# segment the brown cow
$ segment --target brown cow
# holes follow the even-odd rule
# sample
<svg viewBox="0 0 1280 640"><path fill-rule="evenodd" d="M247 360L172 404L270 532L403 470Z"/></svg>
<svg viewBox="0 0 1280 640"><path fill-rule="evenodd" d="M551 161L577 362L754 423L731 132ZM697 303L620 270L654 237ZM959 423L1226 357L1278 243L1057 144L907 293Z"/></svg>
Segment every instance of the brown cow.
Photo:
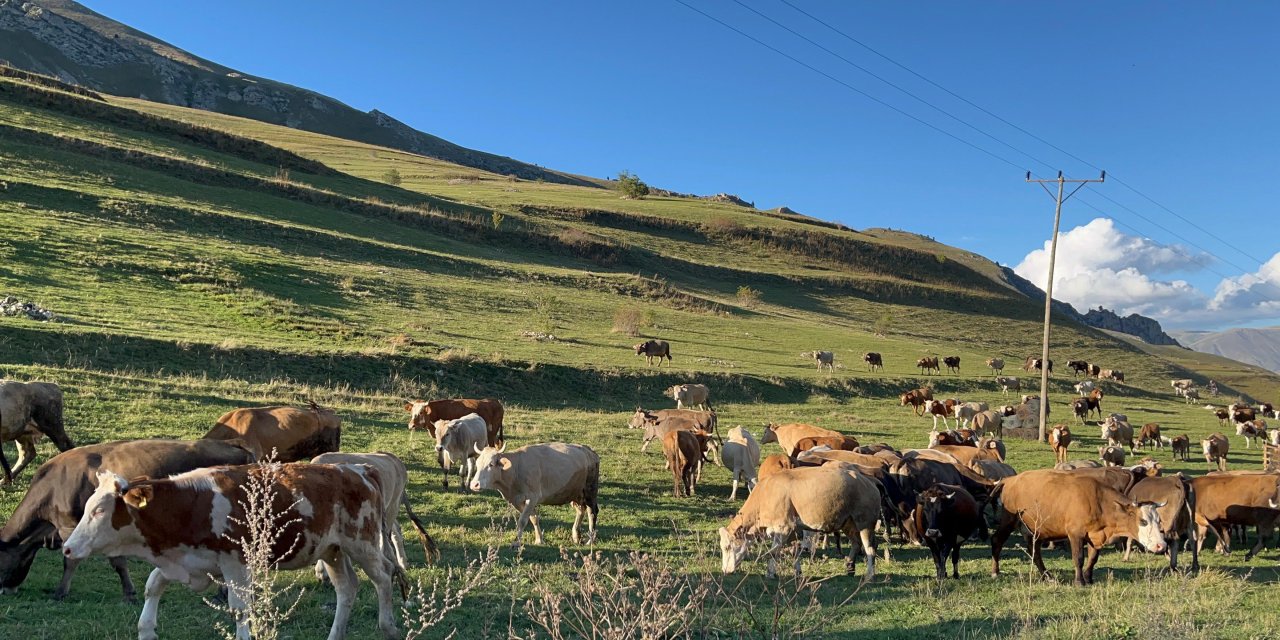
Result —
<svg viewBox="0 0 1280 640"><path fill-rule="evenodd" d="M1229 443L1228 439L1222 433L1216 433L1201 441L1202 449L1206 461L1211 468L1216 464L1218 471L1226 471L1228 463Z"/></svg>
<svg viewBox="0 0 1280 640"><path fill-rule="evenodd" d="M1086 361L1078 360L1069 360L1067 364L1076 376L1077 376L1088 371L1088 364Z"/></svg>
<svg viewBox="0 0 1280 640"><path fill-rule="evenodd" d="M945 560L950 555L952 567L952 578L959 578L958 567L961 544L976 532L980 538L986 538L986 528L981 505L961 486L944 484L935 484L920 494L913 516L915 530L921 534L932 555L935 565L937 580L946 579Z"/></svg>
<svg viewBox="0 0 1280 640"><path fill-rule="evenodd" d="M664 358L667 360L668 366L671 366L672 359L669 342L660 340L650 340L633 346L636 355L642 355L646 356L648 365L652 366L654 358L657 358L660 367Z"/></svg>
<svg viewBox="0 0 1280 640"><path fill-rule="evenodd" d="M797 441L790 453L791 457L795 457L800 453L819 446L826 446L833 450L848 451L853 451L860 445L855 437L842 435L840 436L810 436L802 438Z"/></svg>
<svg viewBox="0 0 1280 640"><path fill-rule="evenodd" d="M757 474L757 484L769 476L780 471L794 468L795 464L791 458L782 454L773 454L764 459Z"/></svg>
<svg viewBox="0 0 1280 640"><path fill-rule="evenodd" d="M979 449L985 449L990 451L998 460L1003 462L1006 458L1006 447L1003 441L999 439L995 439L987 437L983 437L979 441L977 445Z"/></svg>
<svg viewBox="0 0 1280 640"><path fill-rule="evenodd" d="M993 449L979 448L975 446L957 445L939 445L931 447L932 450L946 453L954 457L964 466L972 466L973 462L980 460L1000 461L999 457Z"/></svg>
<svg viewBox="0 0 1280 640"><path fill-rule="evenodd" d="M1157 423L1147 423L1142 426L1136 441L1137 447L1146 447L1153 444L1156 448L1163 448L1164 442L1161 436L1161 426Z"/></svg>
<svg viewBox="0 0 1280 640"><path fill-rule="evenodd" d="M900 406L904 406L911 405L916 415L920 416L924 415L923 410L925 404L933 399L932 390L926 387L912 390L900 394Z"/></svg>
<svg viewBox="0 0 1280 640"><path fill-rule="evenodd" d="M1251 472L1214 474L1194 478L1191 483L1195 496L1195 522L1197 529L1197 550L1202 549L1207 530L1212 529L1219 542L1219 548L1226 553L1230 553L1230 537L1228 531L1231 525L1257 526L1259 534L1257 543L1246 555L1246 561L1263 548L1266 538L1270 536L1280 514L1280 497L1277 493L1280 474Z"/></svg>
<svg viewBox="0 0 1280 640"><path fill-rule="evenodd" d="M404 409L410 413L408 427L410 431L426 430L434 439L434 424L441 420L454 420L462 418L471 413L479 414L485 421L488 428L488 441L490 446L499 446L504 440L504 408L501 402L495 399L444 399L432 401L416 400L404 403Z"/></svg>
<svg viewBox="0 0 1280 640"><path fill-rule="evenodd" d="M332 409L322 408L312 402L308 409L280 406L235 409L222 415L217 422L202 438L213 440L237 440L259 460L265 460L275 452L275 462L305 461L317 455L340 450L341 420Z"/></svg>
<svg viewBox="0 0 1280 640"><path fill-rule="evenodd" d="M1068 449L1072 440L1072 435L1067 425L1060 424L1053 427L1049 434L1049 443L1055 454L1055 463L1059 464L1067 462L1068 453Z"/></svg>
<svg viewBox="0 0 1280 640"><path fill-rule="evenodd" d="M766 426L760 442L762 446L774 442L778 443L782 450L790 455L796 448L797 443L803 438L816 437L844 438L845 436L839 432L810 425L795 423L779 425L771 423Z"/></svg>
<svg viewBox="0 0 1280 640"><path fill-rule="evenodd" d="M921 369L922 375L927 374L933 371L941 372L941 370L938 357L923 357L918 359L916 367Z"/></svg>
<svg viewBox="0 0 1280 640"><path fill-rule="evenodd" d="M1162 530L1166 540L1171 541L1167 551L1170 569L1177 570L1177 557L1181 540L1195 541L1194 515L1196 498L1190 482L1179 472L1175 476L1159 477L1149 477L1141 479L1125 492L1133 500L1141 502L1151 502L1163 505L1157 508L1163 525ZM1199 570L1198 545L1192 545L1192 561L1191 568L1193 572ZM1126 543L1124 560L1128 561L1134 540L1128 539Z"/></svg>
<svg viewBox="0 0 1280 640"><path fill-rule="evenodd" d="M887 468L890 463L887 459L873 455L851 451L818 448L802 451L796 458L796 462L823 464L827 461L839 461L866 467Z"/></svg>
<svg viewBox="0 0 1280 640"><path fill-rule="evenodd" d="M672 472L674 485L673 494L677 498L695 495L696 477L698 469L703 458L704 443L708 435L703 432L681 431L670 431L663 438L663 453Z"/></svg>
<svg viewBox="0 0 1280 640"><path fill-rule="evenodd" d="M1001 549L1013 530L1021 526L1028 530L1033 562L1042 576L1049 576L1041 557L1044 542L1067 539L1072 555L1076 585L1092 584L1093 569L1102 548L1120 536L1134 538L1153 553L1164 553L1166 546L1157 504L1136 501L1093 478L1080 473L1049 470L1031 470L1003 480L993 493L997 498L998 526L991 538L993 576L998 575Z"/></svg>
<svg viewBox="0 0 1280 640"><path fill-rule="evenodd" d="M1178 460L1187 461L1189 452L1189 438L1185 435L1179 435L1172 438L1171 443L1171 447L1174 460Z"/></svg>

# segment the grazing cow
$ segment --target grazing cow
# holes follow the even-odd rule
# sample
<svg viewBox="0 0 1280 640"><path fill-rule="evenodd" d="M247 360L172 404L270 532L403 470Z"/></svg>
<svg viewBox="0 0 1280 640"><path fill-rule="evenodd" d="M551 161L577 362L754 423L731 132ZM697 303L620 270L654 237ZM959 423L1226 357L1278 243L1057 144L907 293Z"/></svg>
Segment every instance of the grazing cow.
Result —
<svg viewBox="0 0 1280 640"><path fill-rule="evenodd" d="M1141 429L1137 438L1137 445L1144 448L1153 444L1156 448L1163 448L1164 444L1164 440L1161 435L1161 426L1157 423L1146 423Z"/></svg>
<svg viewBox="0 0 1280 640"><path fill-rule="evenodd" d="M1228 409L1224 408L1215 408L1209 407L1215 413L1215 417L1219 420L1219 426L1226 427L1230 421L1230 413Z"/></svg>
<svg viewBox="0 0 1280 640"><path fill-rule="evenodd" d="M971 423L973 430L981 434L990 434L994 436L998 439L1002 437L1002 423L1001 416L994 411L989 410L980 412L974 416Z"/></svg>
<svg viewBox="0 0 1280 640"><path fill-rule="evenodd" d="M960 422L962 426L968 427L970 422L980 413L989 410L988 404L984 402L966 402L957 405L954 411L955 416Z"/></svg>
<svg viewBox="0 0 1280 640"><path fill-rule="evenodd" d="M875 562L874 528L880 517L880 494L872 480L859 472L825 467L787 469L763 478L728 525L719 529L723 573L732 573L746 556L752 541L766 537L771 542L768 565L768 577L775 577L777 553L787 541L810 533L843 533L852 541L859 540L866 559L866 579L874 576ZM852 574L855 566L854 557L858 545L850 543L847 570ZM800 573L800 554L796 554L795 573Z"/></svg>
<svg viewBox="0 0 1280 640"><path fill-rule="evenodd" d="M1226 553L1230 553L1230 538L1228 531L1231 526L1258 526L1258 541L1246 555L1246 562L1262 549L1280 517L1280 498L1277 494L1280 473L1250 473L1212 474L1195 478L1190 482L1195 495L1195 522L1197 529L1197 549L1202 549L1207 530L1212 529L1219 542L1219 548Z"/></svg>
<svg viewBox="0 0 1280 640"><path fill-rule="evenodd" d="M709 401L709 389L706 385L698 384L683 384L671 386L665 394L677 402L677 408L682 409L689 407L697 407L705 411L713 411Z"/></svg>
<svg viewBox="0 0 1280 640"><path fill-rule="evenodd" d="M806 354L815 360L817 365L817 369L820 373L825 366L829 371L834 372L834 360L835 354L830 351L814 351Z"/></svg>
<svg viewBox="0 0 1280 640"><path fill-rule="evenodd" d="M1075 571L1074 583L1079 586L1093 583L1093 569L1102 547L1120 536L1133 538L1153 553L1164 553L1166 546L1157 504L1134 501L1120 492L1091 477L1072 472L1033 470L1003 480L996 490L998 525L991 539L993 577L998 575L1001 550L1011 533L1021 525L1028 531L1033 563L1043 577L1048 575L1042 559L1042 546L1046 541L1068 540ZM1087 561L1085 554L1085 546L1089 547Z"/></svg>
<svg viewBox="0 0 1280 640"><path fill-rule="evenodd" d="M487 444L488 426L479 414L473 413L455 420L440 420L435 424L436 451L442 474L442 486L447 490L448 471L452 465L456 465L459 478L459 491L464 492L475 471L475 459L481 446Z"/></svg>
<svg viewBox="0 0 1280 640"><path fill-rule="evenodd" d="M638 407L628 423L628 427L634 429L643 429L648 425L671 421L686 421L701 430L714 433L718 424L716 411L701 411L677 409L665 409L654 411L647 411Z"/></svg>
<svg viewBox="0 0 1280 640"><path fill-rule="evenodd" d="M1265 442L1266 434L1266 423L1261 419L1237 424L1236 429L1237 436L1242 436L1246 441L1246 448L1250 448L1254 439L1263 439Z"/></svg>
<svg viewBox="0 0 1280 640"><path fill-rule="evenodd" d="M378 472L382 488L382 510L383 524L391 543L390 556L399 572L399 576L402 581L408 570L408 558L398 517L399 509L403 506L422 544L427 562L432 562L440 557L438 548L413 510L407 493L408 472L403 462L394 454L383 452L370 453L326 453L311 459L311 464L354 465L366 465L373 468ZM323 563L317 563L316 568L318 579L323 571Z"/></svg>
<svg viewBox="0 0 1280 640"><path fill-rule="evenodd" d="M1088 362L1081 360L1069 360L1067 364L1070 369L1072 369L1074 375L1078 377L1080 375L1088 371Z"/></svg>
<svg viewBox="0 0 1280 640"><path fill-rule="evenodd" d="M922 357L917 360L917 366L921 371L922 375L928 374L934 371L941 372L941 369L939 365L939 358L935 356L936 357Z"/></svg>
<svg viewBox="0 0 1280 640"><path fill-rule="evenodd" d="M81 446L55 456L36 469L26 494L0 531L0 594L15 593L27 576L38 551L52 540L66 540L84 512L84 505L95 490L98 471L108 467L130 477L163 477L207 466L246 464L253 461L252 453L232 443L209 440L184 441L172 440L129 440ZM118 574L125 599L133 602L136 592L128 573L126 557L110 556L109 561ZM62 579L52 595L58 601L66 597L79 560L64 562Z"/></svg>
<svg viewBox="0 0 1280 640"><path fill-rule="evenodd" d="M959 374L961 358L958 356L948 356L943 358L943 362L950 373Z"/></svg>
<svg viewBox="0 0 1280 640"><path fill-rule="evenodd" d="M1092 380L1085 380L1074 385L1074 388L1081 397L1087 397L1096 387L1096 383Z"/></svg>
<svg viewBox="0 0 1280 640"><path fill-rule="evenodd" d="M1203 454L1207 463L1211 470L1215 465L1219 471L1226 471L1228 464L1229 442L1225 435L1220 433L1216 433L1201 441Z"/></svg>
<svg viewBox="0 0 1280 640"><path fill-rule="evenodd" d="M1028 372L1033 370L1038 371L1042 370L1044 363L1041 358L1035 357L1028 357L1024 364L1023 369ZM1053 360L1051 359L1047 361L1047 369L1050 376L1053 372Z"/></svg>
<svg viewBox="0 0 1280 640"><path fill-rule="evenodd" d="M1060 465L1067 462L1068 449L1072 440L1072 435L1067 425L1060 424L1053 427L1049 434L1049 443L1055 454L1055 463Z"/></svg>
<svg viewBox="0 0 1280 640"><path fill-rule="evenodd" d="M85 513L63 545L64 556L75 561L93 554L133 556L155 565L145 589L146 599L138 625L139 640L154 639L159 599L169 582L181 582L200 592L220 578L230 584L229 605L236 613L238 638L249 638L248 617L240 613L245 605L241 595L249 587L250 575L238 541L250 536L243 493L251 483L265 483L269 508L282 524L267 560L274 569L298 569L322 560L338 595L330 640L343 638L355 599L358 578L351 563L360 567L374 584L377 593L379 629L386 638L398 638L391 585L395 567L384 551L381 480L376 470L365 465L287 464L266 466L252 465L195 470L165 479L144 479L132 482L109 471L98 471L98 487L85 505Z"/></svg>
<svg viewBox="0 0 1280 640"><path fill-rule="evenodd" d="M1146 477L1137 482L1125 493L1135 502L1149 502L1161 505L1157 508L1162 524L1162 533L1169 544L1167 549L1170 570L1178 570L1177 555L1183 539L1192 542L1196 540L1194 518L1196 497L1191 484L1180 472L1179 473L1173 476L1163 477ZM1190 568L1193 572L1199 570L1198 553L1197 545L1192 544L1192 563ZM1124 561L1128 561L1133 543L1133 539L1126 539Z"/></svg>
<svg viewBox="0 0 1280 640"><path fill-rule="evenodd" d="M924 406L925 414L932 416L934 428L936 432L938 418L941 417L943 422L944 427L948 426L947 419L951 414L951 408L946 403L936 400L927 400Z"/></svg>
<svg viewBox="0 0 1280 640"><path fill-rule="evenodd" d="M703 457L704 443L707 436L704 432L670 431L663 438L663 451L668 467L672 470L674 487L673 494L677 498L695 495L696 480L697 472Z"/></svg>
<svg viewBox="0 0 1280 640"><path fill-rule="evenodd" d="M634 345L633 348L637 356L642 355L646 357L648 366L652 366L655 357L658 362L658 366L661 366L664 358L671 367L672 358L669 342L661 340L648 340L648 341Z"/></svg>
<svg viewBox="0 0 1280 640"><path fill-rule="evenodd" d="M888 471L900 488L903 502L896 506L900 513L909 514L914 511L917 495L937 483L942 483L963 486L971 495L980 500L986 500L990 494L994 484L962 464L955 457L937 450L920 450L910 452L901 460L890 465ZM914 541L919 539L919 533L908 521L907 534Z"/></svg>
<svg viewBox="0 0 1280 640"><path fill-rule="evenodd" d="M901 393L900 396L900 406L906 406L911 405L916 415L919 416L923 415L923 408L926 402L933 399L932 391L929 387L924 387Z"/></svg>
<svg viewBox="0 0 1280 640"><path fill-rule="evenodd" d="M312 403L308 409L280 406L236 409L222 415L216 424L202 438L213 440L240 440L257 460L266 460L275 450L275 461L282 462L306 461L319 454L340 450L341 420L332 409L322 408Z"/></svg>
<svg viewBox="0 0 1280 640"><path fill-rule="evenodd" d="M998 375L1003 369L1005 365L1005 361L1000 358L990 358L985 361L985 363L992 371L994 375Z"/></svg>
<svg viewBox="0 0 1280 640"><path fill-rule="evenodd" d="M543 544L543 536L537 509L540 504L555 505L572 504L576 512L571 537L575 544L580 544L579 527L585 514L588 522L588 544L595 543L598 512L599 457L592 449L584 445L555 442L529 445L507 452L505 444L501 448L487 447L478 453L476 473L469 486L474 493L489 489L496 489L510 505L519 511L513 547L521 547L525 527L532 521L536 544Z"/></svg>
<svg viewBox="0 0 1280 640"><path fill-rule="evenodd" d="M916 531L921 532L934 560L937 580L946 579L946 557L950 555L952 567L952 578L959 578L958 567L961 544L975 533L984 540L987 536L986 527L977 501L962 486L938 484L927 489L919 496L913 516Z"/></svg>
<svg viewBox="0 0 1280 640"><path fill-rule="evenodd" d="M0 469L4 470L0 485L8 485L35 457L35 443L39 433L48 436L61 451L68 451L75 446L66 433L63 418L63 393L56 384L44 382L23 382L0 380ZM3 450L3 442L15 441L20 451L15 466L11 468Z"/></svg>
<svg viewBox="0 0 1280 640"><path fill-rule="evenodd" d="M863 361L868 365L868 371L872 371L878 369L883 369L883 362L882 355L877 352L866 352L863 357Z"/></svg>
<svg viewBox="0 0 1280 640"><path fill-rule="evenodd" d="M1099 448L1099 458L1107 467L1120 467L1124 466L1126 455L1124 448L1120 446L1105 446Z"/></svg>
<svg viewBox="0 0 1280 640"><path fill-rule="evenodd" d="M1189 453L1189 438L1185 435L1179 435L1172 438L1170 442L1174 461L1175 460L1187 461Z"/></svg>
<svg viewBox="0 0 1280 640"><path fill-rule="evenodd" d="M1131 452L1135 447L1134 434L1132 426L1125 420L1115 419L1116 414L1112 414L1100 427L1101 432L1100 437L1110 445L1118 446L1123 445L1128 446Z"/></svg>
<svg viewBox="0 0 1280 640"><path fill-rule="evenodd" d="M1001 387L1002 394L1007 396L1010 391L1021 391L1021 386L1020 379L1015 377L998 376L996 379L997 384Z"/></svg>
<svg viewBox="0 0 1280 640"><path fill-rule="evenodd" d="M1171 381L1171 386L1176 390L1184 390L1190 388L1194 386L1194 381L1191 379L1176 379Z"/></svg>
<svg viewBox="0 0 1280 640"><path fill-rule="evenodd" d="M1123 371L1115 369L1103 369L1098 375L1098 379L1110 379L1119 382L1124 382L1125 378Z"/></svg>
<svg viewBox="0 0 1280 640"><path fill-rule="evenodd" d="M504 440L504 416L505 410L501 402L495 399L443 399L428 402L417 400L405 403L404 408L411 414L408 427L411 432L425 429L433 438L435 423L441 420L455 420L472 413L480 414L489 428L488 446L499 446Z"/></svg>
<svg viewBox="0 0 1280 640"><path fill-rule="evenodd" d="M838 438L846 437L839 432L805 424L794 423L779 425L771 423L765 426L760 442L762 446L774 442L778 443L782 450L789 455L793 454L800 440L807 438L819 438L823 437Z"/></svg>
<svg viewBox="0 0 1280 640"><path fill-rule="evenodd" d="M720 451L722 465L732 473L733 483L730 499L735 500L740 481L747 486L748 491L753 490L757 482L757 469L760 465L761 449L760 445L748 430L740 426L729 430Z"/></svg>
<svg viewBox="0 0 1280 640"><path fill-rule="evenodd" d="M800 453L818 447L825 446L832 450L853 451L860 446L856 438L849 436L842 435L838 436L808 436L798 440L791 451L791 457L795 457Z"/></svg>
<svg viewBox="0 0 1280 640"><path fill-rule="evenodd" d="M762 461L758 475L757 484L771 475L783 470L787 470L795 468L796 464L791 457L781 454L774 454L767 457Z"/></svg>

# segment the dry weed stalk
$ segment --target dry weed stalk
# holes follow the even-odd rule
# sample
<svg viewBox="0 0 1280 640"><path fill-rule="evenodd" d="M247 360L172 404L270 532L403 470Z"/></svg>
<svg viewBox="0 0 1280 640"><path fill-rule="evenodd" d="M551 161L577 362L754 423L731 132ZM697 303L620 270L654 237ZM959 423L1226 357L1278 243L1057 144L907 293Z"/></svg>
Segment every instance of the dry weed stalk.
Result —
<svg viewBox="0 0 1280 640"><path fill-rule="evenodd" d="M405 629L405 640L414 640L424 635L439 624L449 612L460 607L470 592L489 583L493 578L498 562L498 547L490 545L485 553L470 562L464 567L448 569L446 573L433 579L429 586L421 579L411 586L401 607L401 615ZM456 629L444 636L447 640L456 636Z"/></svg>

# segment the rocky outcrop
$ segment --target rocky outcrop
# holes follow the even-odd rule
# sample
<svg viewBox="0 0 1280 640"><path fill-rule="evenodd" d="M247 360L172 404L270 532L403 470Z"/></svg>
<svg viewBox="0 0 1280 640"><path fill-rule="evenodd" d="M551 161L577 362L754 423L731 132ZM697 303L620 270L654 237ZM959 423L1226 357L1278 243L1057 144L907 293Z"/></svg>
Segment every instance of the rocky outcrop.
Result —
<svg viewBox="0 0 1280 640"><path fill-rule="evenodd" d="M1149 344L1160 345L1171 345L1180 346L1177 340L1165 333L1158 321L1138 314L1132 314L1122 317L1110 310L1100 307L1096 309L1091 309L1081 317L1081 321L1088 326L1137 336Z"/></svg>
<svg viewBox="0 0 1280 640"><path fill-rule="evenodd" d="M17 68L49 75L70 83L108 93L228 114L403 150L504 175L527 179L599 187L599 183L490 153L468 149L417 130L380 111L361 112L330 97L265 78L257 78L194 56L173 46L107 18L69 0L0 0L0 58Z"/></svg>
<svg viewBox="0 0 1280 640"><path fill-rule="evenodd" d="M718 194L704 197L704 199L714 202L720 202L755 209L755 203L747 201L733 194L723 193Z"/></svg>

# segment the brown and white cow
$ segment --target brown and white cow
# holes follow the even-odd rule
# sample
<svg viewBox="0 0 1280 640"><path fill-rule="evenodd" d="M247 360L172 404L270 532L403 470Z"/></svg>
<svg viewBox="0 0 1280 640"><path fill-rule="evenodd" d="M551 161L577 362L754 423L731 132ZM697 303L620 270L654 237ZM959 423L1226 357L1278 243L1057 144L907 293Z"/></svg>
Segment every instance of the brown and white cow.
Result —
<svg viewBox="0 0 1280 640"><path fill-rule="evenodd" d="M1180 473L1172 476L1143 478L1131 486L1125 493L1135 501L1156 503L1162 505L1156 509L1161 517L1163 537L1169 542L1167 550L1170 569L1177 570L1177 559L1180 543L1183 539L1191 541L1192 558L1191 571L1199 571L1199 545L1195 544L1196 536L1194 517L1196 498L1191 483ZM1124 560L1128 561L1133 543L1132 538L1126 541Z"/></svg>
<svg viewBox="0 0 1280 640"><path fill-rule="evenodd" d="M1116 369L1102 369L1098 374L1097 379L1101 380L1104 379L1110 379L1119 382L1123 382L1125 379L1125 375L1123 371Z"/></svg>
<svg viewBox="0 0 1280 640"><path fill-rule="evenodd" d="M1265 421L1258 419L1239 423L1235 426L1237 435L1243 437L1246 442L1246 448L1251 448L1252 444L1255 439L1261 439L1265 441L1267 428Z"/></svg>
<svg viewBox="0 0 1280 640"><path fill-rule="evenodd" d="M872 371L878 369L883 369L883 361L882 354L875 352L866 352L863 357L863 361L868 365L868 371Z"/></svg>
<svg viewBox="0 0 1280 640"><path fill-rule="evenodd" d="M1023 369L1028 372L1033 371L1042 371L1044 362L1038 357L1028 357L1023 365ZM1053 373L1053 360L1051 359L1047 361L1047 369L1050 375Z"/></svg>
<svg viewBox="0 0 1280 640"><path fill-rule="evenodd" d="M543 536L537 509L540 504L555 505L572 504L576 512L571 534L574 544L580 543L579 529L583 517L588 516L588 545L595 542L598 511L599 457L591 448L584 445L555 442L529 445L507 452L505 444L500 448L488 447L479 452L476 474L469 485L473 493L488 489L497 490L519 513L513 547L520 547L525 527L532 522L536 544L543 544Z"/></svg>
<svg viewBox="0 0 1280 640"><path fill-rule="evenodd" d="M960 369L961 359L959 356L948 356L943 358L943 362L950 373L959 374Z"/></svg>
<svg viewBox="0 0 1280 640"><path fill-rule="evenodd" d="M1135 501L1096 479L1076 472L1048 470L1032 470L1004 479L996 489L998 525L991 538L992 576L998 575L1001 550L1011 533L1020 526L1030 532L1033 562L1042 576L1048 575L1042 559L1042 545L1049 541L1067 540L1071 551L1077 585L1092 584L1093 569L1102 548L1121 537L1133 538L1153 553L1163 553L1166 549L1158 507L1163 505Z"/></svg>
<svg viewBox="0 0 1280 640"><path fill-rule="evenodd" d="M949 405L947 401L929 400L924 403L924 409L925 415L929 415L933 420L933 429L937 431L937 422L939 418L942 418L944 428L948 426L947 418L952 416L954 404Z"/></svg>
<svg viewBox="0 0 1280 640"><path fill-rule="evenodd" d="M1050 445L1055 454L1055 463L1058 464L1066 463L1068 455L1068 449L1072 440L1072 435L1067 425L1060 424L1053 427L1048 436Z"/></svg>
<svg viewBox="0 0 1280 640"><path fill-rule="evenodd" d="M1206 461L1212 470L1215 465L1219 471L1226 471L1228 465L1229 441L1226 436L1220 433L1216 433L1201 441L1202 450Z"/></svg>
<svg viewBox="0 0 1280 640"><path fill-rule="evenodd" d="M435 424L441 420L456 420L472 413L480 414L489 428L488 439L489 446L496 446L504 440L504 416L505 410L501 402L495 399L442 399L431 401L414 400L404 404L404 409L410 413L408 427L411 432L423 430L435 438Z"/></svg>
<svg viewBox="0 0 1280 640"><path fill-rule="evenodd" d="M259 460L265 460L275 451L274 460L280 462L304 461L322 453L340 450L341 420L332 409L322 408L313 403L308 409L280 406L235 409L222 415L216 424L202 438L214 440L239 440Z"/></svg>
<svg viewBox="0 0 1280 640"><path fill-rule="evenodd" d="M242 597L251 578L238 541L250 537L243 490L251 481L265 484L267 495L263 507L280 522L278 534L268 543L271 565L280 569L300 569L322 561L337 593L337 605L329 640L343 639L356 596L357 578L352 562L369 576L377 591L379 628L386 638L397 638L391 583L395 566L385 551L382 486L376 469L362 465L272 464L202 469L163 479L147 479L131 482L109 471L98 472L98 487L87 502L83 516L63 545L64 556L75 561L94 554L133 556L155 565L145 589L146 600L138 624L139 640L154 640L159 599L170 582L179 582L201 592L220 577L229 585L229 606L237 611L245 607ZM237 615L237 637L249 638L247 618Z"/></svg>
<svg viewBox="0 0 1280 640"><path fill-rule="evenodd" d="M900 406L906 406L911 405L915 414L919 416L923 415L923 408L926 402L933 399L932 389L924 387L908 391L900 394Z"/></svg>
<svg viewBox="0 0 1280 640"><path fill-rule="evenodd" d="M646 356L648 365L652 366L654 358L658 359L658 365L661 366L664 358L667 360L668 366L671 366L672 358L669 342L660 340L650 340L633 346L636 355L642 355Z"/></svg>
<svg viewBox="0 0 1280 640"><path fill-rule="evenodd" d="M940 373L941 369L939 363L939 358L935 356L936 357L922 357L917 360L917 366L921 371L922 375L929 374L935 371Z"/></svg>
<svg viewBox="0 0 1280 640"><path fill-rule="evenodd" d="M1219 541L1219 548L1227 554L1230 550L1229 528L1234 525L1257 526L1259 535L1257 543L1246 555L1246 561L1261 550L1280 517L1280 497L1277 493L1280 474L1270 473L1248 472L1244 473L1215 473L1195 478L1191 482L1195 495L1195 522L1197 529L1197 548L1202 548L1206 532L1212 528Z"/></svg>

